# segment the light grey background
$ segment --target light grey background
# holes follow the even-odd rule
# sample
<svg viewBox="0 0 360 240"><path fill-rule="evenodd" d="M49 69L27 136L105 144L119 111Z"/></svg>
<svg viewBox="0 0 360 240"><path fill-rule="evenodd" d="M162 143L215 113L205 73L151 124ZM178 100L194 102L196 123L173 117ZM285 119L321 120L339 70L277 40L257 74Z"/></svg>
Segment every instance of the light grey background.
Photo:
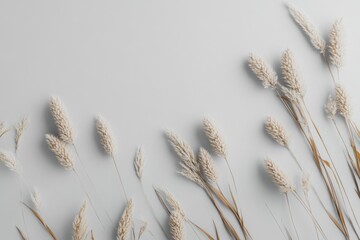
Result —
<svg viewBox="0 0 360 240"><path fill-rule="evenodd" d="M255 239L280 239L281 235L265 206L266 201L279 220L290 227L284 198L270 182L263 172L262 160L268 155L275 160L286 170L297 185L301 176L286 151L275 144L264 134L263 123L268 115L276 116L289 130L296 153L312 174L314 185L322 187L306 145L292 122L270 90L264 90L246 68L246 59L250 51L262 56L276 67L283 49L291 48L296 56L301 75L307 86L306 101L336 159L336 163L356 210L360 210L335 131L323 113L323 105L332 88L328 72L320 57L290 18L282 0L226 1L173 1L73 0L53 1L49 0L11 1L1 0L0 5L0 78L1 83L0 106L0 119L12 126L24 116L28 116L30 121L16 158L23 164L24 176L29 185L37 186L42 196L41 213L60 239L71 239L72 221L85 196L75 176L61 168L46 147L43 134L56 131L49 115L48 102L51 95L59 95L66 105L77 133L76 142L79 152L95 184L98 194L95 200L100 213L103 206L111 213L114 223L110 225L103 215L104 231L89 207L89 226L94 229L96 239L114 239L116 224L125 205L112 163L101 151L96 140L94 118L100 113L111 123L119 150L118 159L128 194L133 197L136 207L135 215L137 226L142 219L148 220L156 239L164 239L156 225L143 197L139 183L135 177L132 163L136 147L142 145L145 157L144 189L162 224L166 225L167 217L153 193L152 184L168 189L179 200L190 219L213 233L212 218L217 223L224 240L228 238L213 207L199 188L178 174L178 160L169 147L163 134L165 129L171 129L183 137L196 149L201 145L208 147L201 130L201 121L205 115L214 120L227 142L230 158L239 188L240 205L248 227ZM359 101L359 61L360 54L359 1L304 0L293 2L307 14L325 37L335 19L343 17L347 42L346 63L341 73L342 81L347 88L355 106ZM22 225L18 177L0 165L0 239L19 239L13 225ZM292 201L296 220L302 239L315 239L315 234L311 222L299 205ZM25 210L26 226L30 239L49 239L35 219ZM329 239L339 239L339 234L317 204L315 211ZM1 149L14 151L13 132L0 139ZM216 159L221 177L225 182L227 175L224 161ZM354 106L354 120L360 121L360 110ZM187 239L195 239L191 229L187 228ZM325 198L325 189L320 189L321 195Z"/></svg>

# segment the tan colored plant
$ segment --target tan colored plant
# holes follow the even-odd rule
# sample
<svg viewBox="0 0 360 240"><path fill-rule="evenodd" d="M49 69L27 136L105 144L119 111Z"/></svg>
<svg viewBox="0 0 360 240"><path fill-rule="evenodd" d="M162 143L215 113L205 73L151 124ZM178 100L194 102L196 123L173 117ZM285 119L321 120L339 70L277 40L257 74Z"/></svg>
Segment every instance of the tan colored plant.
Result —
<svg viewBox="0 0 360 240"><path fill-rule="evenodd" d="M134 207L133 202L132 200L129 200L125 209L119 222L116 236L117 240L127 240L128 237L132 227L133 217L133 211Z"/></svg>
<svg viewBox="0 0 360 240"><path fill-rule="evenodd" d="M334 66L339 69L343 64L344 59L343 34L343 29L342 25L341 20L337 20L333 25L329 36L329 42L328 46L329 50L329 55L331 62Z"/></svg>
<svg viewBox="0 0 360 240"><path fill-rule="evenodd" d="M261 80L264 87L267 88L276 89L276 88L278 84L278 77L276 73L270 66L266 64L264 60L259 57L254 55L255 54L250 54L250 55L248 59L248 64L250 68L257 77Z"/></svg>
<svg viewBox="0 0 360 240"><path fill-rule="evenodd" d="M53 152L61 166L62 166L67 170L73 170L74 168L74 161L66 148L66 145L62 140L51 134L46 134L45 137L50 150Z"/></svg>
<svg viewBox="0 0 360 240"><path fill-rule="evenodd" d="M16 131L15 138L15 151L17 151L20 143L20 139L22 136L27 126L28 120L26 116L25 118L24 118L16 125L15 130Z"/></svg>
<svg viewBox="0 0 360 240"><path fill-rule="evenodd" d="M87 234L88 224L87 226L86 214L87 204L85 200L79 212L75 217L73 224L73 240L86 240Z"/></svg>
<svg viewBox="0 0 360 240"><path fill-rule="evenodd" d="M173 240L185 240L184 225L183 227L184 217L177 211L173 211L170 216L169 224L170 228L170 232Z"/></svg>
<svg viewBox="0 0 360 240"><path fill-rule="evenodd" d="M211 183L216 183L216 182L218 178L214 162L211 156L208 152L208 151L203 148L200 148L198 156L198 158L201 168L203 174L206 179L207 180Z"/></svg>

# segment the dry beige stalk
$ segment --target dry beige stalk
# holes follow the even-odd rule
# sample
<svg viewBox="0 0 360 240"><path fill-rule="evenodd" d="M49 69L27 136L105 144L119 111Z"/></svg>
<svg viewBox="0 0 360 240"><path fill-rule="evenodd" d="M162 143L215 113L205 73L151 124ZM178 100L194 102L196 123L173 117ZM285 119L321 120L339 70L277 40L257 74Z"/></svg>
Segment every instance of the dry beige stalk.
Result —
<svg viewBox="0 0 360 240"><path fill-rule="evenodd" d="M17 151L19 146L20 140L20 139L22 136L27 126L28 121L27 117L23 118L15 127L16 134L15 135L15 151Z"/></svg>
<svg viewBox="0 0 360 240"><path fill-rule="evenodd" d="M40 194L37 188L34 188L33 192L31 194L31 199L33 204L35 208L35 209L39 211L41 207L41 199Z"/></svg>
<svg viewBox="0 0 360 240"><path fill-rule="evenodd" d="M276 89L276 87L278 83L278 77L276 73L270 66L266 64L264 60L252 54L251 53L248 59L248 64L250 68L257 77L261 80L263 85L265 88L269 88Z"/></svg>
<svg viewBox="0 0 360 240"><path fill-rule="evenodd" d="M202 171L202 172L205 177L210 183L214 183L216 182L218 178L215 165L214 166L214 162L211 156L208 151L203 148L200 148L198 156L198 158Z"/></svg>
<svg viewBox="0 0 360 240"><path fill-rule="evenodd" d="M137 147L139 148L137 149L134 161L134 164L135 172L139 179L141 180L143 175L144 161L143 157L143 153L141 147Z"/></svg>
<svg viewBox="0 0 360 240"><path fill-rule="evenodd" d="M292 102L296 102L299 98L299 96L298 92L292 89L282 86L281 87L281 91L284 96L290 101Z"/></svg>
<svg viewBox="0 0 360 240"><path fill-rule="evenodd" d="M328 117L328 118L333 119L335 118L337 111L337 106L336 101L333 97L332 95L329 95L327 103L325 105L325 111Z"/></svg>
<svg viewBox="0 0 360 240"><path fill-rule="evenodd" d="M180 213L183 218L185 218L185 213L180 204L174 197L171 193L167 191L161 190L165 196L166 198L166 202L171 210L171 211L175 211Z"/></svg>
<svg viewBox="0 0 360 240"><path fill-rule="evenodd" d="M138 235L138 240L140 239L147 229L148 227L148 222L146 221L144 222L143 222L140 228Z"/></svg>
<svg viewBox="0 0 360 240"><path fill-rule="evenodd" d="M73 134L73 129L71 126L67 111L59 97L52 97L50 103L50 109L58 131L60 139L66 143L68 144L72 144L73 142L74 132Z"/></svg>
<svg viewBox="0 0 360 240"><path fill-rule="evenodd" d="M329 47L328 45L329 51L329 56L332 64L339 68L343 65L344 52L343 41L343 28L341 22L341 20L337 20L333 25L329 36Z"/></svg>
<svg viewBox="0 0 360 240"><path fill-rule="evenodd" d="M133 218L133 208L134 208L132 200L129 200L126 208L123 213L118 225L117 234L117 240L127 240L128 237L132 226Z"/></svg>
<svg viewBox="0 0 360 240"><path fill-rule="evenodd" d="M299 11L289 4L287 5L289 10L289 11L295 22L299 23L298 24L309 38L311 42L315 49L319 50L321 54L325 54L326 47L326 43L325 41L320 35L312 23L310 23L306 17Z"/></svg>
<svg viewBox="0 0 360 240"><path fill-rule="evenodd" d="M286 132L284 127L275 119L271 117L268 117L265 123L265 128L268 134L279 144L287 148L289 147L289 139Z"/></svg>
<svg viewBox="0 0 360 240"><path fill-rule="evenodd" d="M94 234L92 229L91 231L90 234L90 240L95 240Z"/></svg>
<svg viewBox="0 0 360 240"><path fill-rule="evenodd" d="M18 163L15 158L13 154L9 152L4 151L0 151L0 162L3 162L6 167L13 171L17 173L19 173L19 168Z"/></svg>
<svg viewBox="0 0 360 240"><path fill-rule="evenodd" d="M106 122L102 117L98 117L96 120L96 127L100 143L106 153L113 157L114 157L115 153L115 147L114 140L112 132L109 127L109 126Z"/></svg>
<svg viewBox="0 0 360 240"><path fill-rule="evenodd" d="M74 168L74 162L66 148L66 144L62 140L51 134L46 134L45 137L50 150L53 152L57 159L60 164L61 165L67 170L73 170Z"/></svg>
<svg viewBox="0 0 360 240"><path fill-rule="evenodd" d="M341 85L337 84L335 88L336 98L336 106L339 114L343 116L343 117L347 119L350 118L351 112L350 106L347 94L343 87Z"/></svg>
<svg viewBox="0 0 360 240"><path fill-rule="evenodd" d="M227 159L227 154L226 145L223 139L218 130L213 122L206 118L203 121L203 129L214 152L219 156L225 159Z"/></svg>
<svg viewBox="0 0 360 240"><path fill-rule="evenodd" d="M273 181L278 187L281 192L286 193L292 192L294 189L292 185L285 174L280 170L272 160L268 159L266 159L265 162L266 169L268 173L271 177Z"/></svg>
<svg viewBox="0 0 360 240"><path fill-rule="evenodd" d="M87 204L85 200L79 212L76 216L73 223L73 240L86 240L87 232L88 227L86 219L86 212Z"/></svg>
<svg viewBox="0 0 360 240"><path fill-rule="evenodd" d="M184 219L182 215L177 211L173 211L170 215L169 223L171 236L173 240L183 240L185 239L184 226Z"/></svg>
<svg viewBox="0 0 360 240"><path fill-rule="evenodd" d="M304 96L305 92L301 79L300 79L296 69L294 57L292 53L288 48L282 55L281 60L281 68L284 81L287 87L293 90L299 94L300 96Z"/></svg>
<svg viewBox="0 0 360 240"><path fill-rule="evenodd" d="M5 123L0 121L0 137L2 137L5 133L9 131L9 130L10 129L6 128L6 124Z"/></svg>

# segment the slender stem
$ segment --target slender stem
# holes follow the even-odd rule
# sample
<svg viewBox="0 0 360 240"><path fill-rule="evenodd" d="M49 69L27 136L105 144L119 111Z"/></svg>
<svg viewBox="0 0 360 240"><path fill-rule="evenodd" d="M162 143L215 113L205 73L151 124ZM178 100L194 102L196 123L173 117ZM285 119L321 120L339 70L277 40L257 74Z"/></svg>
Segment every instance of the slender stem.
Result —
<svg viewBox="0 0 360 240"><path fill-rule="evenodd" d="M288 195L286 192L285 197L286 195L286 200L290 216L292 224L296 234L298 240L300 240L299 236L294 220L290 205Z"/></svg>
<svg viewBox="0 0 360 240"><path fill-rule="evenodd" d="M294 153L290 147L291 146L288 146L286 147L292 157L295 161L298 167L301 171L302 172L304 173L304 171L302 167Z"/></svg>
<svg viewBox="0 0 360 240"><path fill-rule="evenodd" d="M104 229L105 229L105 227L100 218L91 198L90 197L87 191L86 190L85 186L81 180L80 177L75 169L76 168L73 168L73 172L74 172L83 190L86 195L87 199L88 199L90 204L93 209L96 216L99 221Z"/></svg>
<svg viewBox="0 0 360 240"><path fill-rule="evenodd" d="M308 193L306 192L304 192L305 198L305 202L308 206L310 212L313 216L313 213L310 202L308 197ZM317 229L315 221L312 219L313 223L314 223L314 227L316 232L317 238L319 240L319 236L318 229Z"/></svg>
<svg viewBox="0 0 360 240"><path fill-rule="evenodd" d="M186 222L190 227L198 239L201 240L200 236L198 234L194 228L194 226L193 226L188 218L185 219Z"/></svg>
<svg viewBox="0 0 360 240"><path fill-rule="evenodd" d="M125 197L128 202L128 199L125 189L120 173L118 167L114 156L112 154L112 159L117 172L118 178L120 183Z"/></svg>
<svg viewBox="0 0 360 240"><path fill-rule="evenodd" d="M265 204L272 217L277 225L285 240L287 240L286 236L283 230L280 225L275 216L268 205L269 204Z"/></svg>

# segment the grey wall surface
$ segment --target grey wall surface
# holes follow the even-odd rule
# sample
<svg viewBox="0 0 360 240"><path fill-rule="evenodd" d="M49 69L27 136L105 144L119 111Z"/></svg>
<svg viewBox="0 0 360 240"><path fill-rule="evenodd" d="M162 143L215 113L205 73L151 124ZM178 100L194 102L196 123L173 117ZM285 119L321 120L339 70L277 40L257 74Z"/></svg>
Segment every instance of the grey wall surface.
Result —
<svg viewBox="0 0 360 240"><path fill-rule="evenodd" d="M118 153L117 158L126 189L135 202L135 221L137 228L143 220L148 220L155 239L165 239L158 228L141 191L141 186L133 171L133 159L137 147L142 146L146 163L143 182L144 190L162 224L166 226L168 217L153 192L152 185L167 189L178 199L190 219L213 233L212 220L216 222L225 239L229 239L215 210L202 190L178 174L178 160L163 135L166 128L176 132L189 142L196 151L201 146L210 148L201 130L201 122L204 116L213 119L224 136L239 189L239 202L248 227L255 239L280 239L281 235L264 203L269 205L277 218L291 229L290 221L284 198L270 182L263 169L263 159L268 155L285 169L298 188L301 176L289 154L275 143L265 134L263 123L268 115L274 116L285 125L291 136L291 145L312 176L312 180L329 208L326 192L319 178L308 148L293 122L270 90L265 90L247 69L246 60L251 51L262 56L273 66L278 66L281 53L287 48L293 49L301 76L307 86L306 101L330 149L356 211L360 211L360 203L354 192L351 180L335 130L323 113L323 106L333 86L324 63L288 14L284 1L276 0L177 1L69 0L57 1L47 0L9 1L1 0L0 5L0 120L11 126L27 115L30 120L16 157L23 167L23 175L28 185L37 187L42 197L41 214L60 239L71 239L73 219L86 196L75 175L62 169L46 146L44 134L56 132L47 106L51 95L60 96L66 105L77 134L75 143L95 186L90 185L82 171L80 178L91 194L105 226L101 226L92 209L88 210L89 225L94 231L96 239L114 239L116 226L125 203L111 159L102 153L96 138L94 118L100 114L110 123L117 140ZM310 17L325 38L334 20L341 17L346 28L346 62L341 72L341 82L346 86L354 106L353 120L360 122L359 95L360 20L358 0L305 0L292 2ZM0 169L0 239L18 239L15 224L28 232L29 239L49 239L43 229L28 211L24 208L26 227L23 222L19 178L1 164ZM295 219L302 239L316 239L312 223L298 203L291 198ZM311 196L315 212L330 240L342 238L323 212L315 198ZM223 160L215 158L223 188L230 179ZM0 149L15 151L12 131L0 139ZM186 226L187 239L197 239L191 229ZM110 213L112 223L105 218L104 208ZM148 232L144 239L153 239Z"/></svg>

